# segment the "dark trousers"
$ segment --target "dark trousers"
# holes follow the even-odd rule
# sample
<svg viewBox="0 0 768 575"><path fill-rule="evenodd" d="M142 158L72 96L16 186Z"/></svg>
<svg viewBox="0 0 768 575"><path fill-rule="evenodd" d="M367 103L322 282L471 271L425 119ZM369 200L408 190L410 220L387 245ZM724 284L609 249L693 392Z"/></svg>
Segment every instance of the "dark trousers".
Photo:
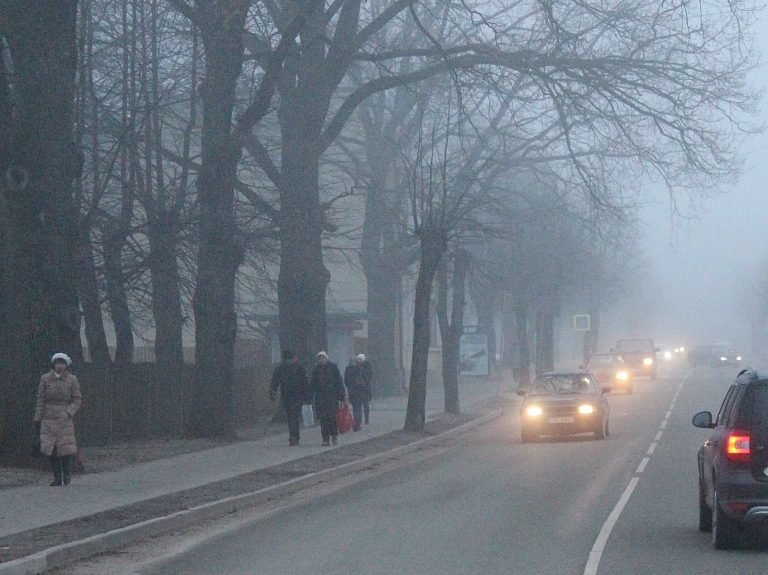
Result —
<svg viewBox="0 0 768 575"><path fill-rule="evenodd" d="M301 402L296 404L292 404L284 405L284 409L286 414L289 433L289 437L298 440L300 439L300 427L302 419L302 406Z"/></svg>
<svg viewBox="0 0 768 575"><path fill-rule="evenodd" d="M338 428L335 414L325 414L319 417L320 422L321 432L323 442L327 442L331 436L338 436Z"/></svg>
<svg viewBox="0 0 768 575"><path fill-rule="evenodd" d="M352 409L355 425L355 427L360 427L362 422L363 410L364 402L352 402Z"/></svg>

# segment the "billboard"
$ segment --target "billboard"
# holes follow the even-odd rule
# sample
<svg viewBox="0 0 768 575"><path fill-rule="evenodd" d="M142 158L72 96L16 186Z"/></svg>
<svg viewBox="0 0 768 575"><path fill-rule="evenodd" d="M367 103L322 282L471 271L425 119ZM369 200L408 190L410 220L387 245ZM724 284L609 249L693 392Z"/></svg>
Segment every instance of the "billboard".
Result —
<svg viewBox="0 0 768 575"><path fill-rule="evenodd" d="M459 369L460 375L479 376L489 375L490 371L488 347L488 339L486 334L472 333L467 334L463 334L460 339L460 364Z"/></svg>

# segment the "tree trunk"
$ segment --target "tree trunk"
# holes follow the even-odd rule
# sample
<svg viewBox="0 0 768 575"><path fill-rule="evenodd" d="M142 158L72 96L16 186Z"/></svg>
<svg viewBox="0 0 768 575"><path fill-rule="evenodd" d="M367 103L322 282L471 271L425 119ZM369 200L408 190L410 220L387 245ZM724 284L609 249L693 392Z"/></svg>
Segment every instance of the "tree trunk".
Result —
<svg viewBox="0 0 768 575"><path fill-rule="evenodd" d="M234 192L237 165L240 157L240 143L233 141L232 121L237 80L241 72L244 52L242 36L249 1L224 3L214 12L213 6L206 4L200 25L205 51L205 79L200 89L203 112L200 173L197 181L201 231L197 281L193 304L195 318L197 395L188 432L193 436L230 438L236 435L233 406L234 370L234 348L237 331L237 319L235 309L235 277L244 257L244 245L237 241L233 212Z"/></svg>
<svg viewBox="0 0 768 575"><path fill-rule="evenodd" d="M397 323L399 310L398 301L400 294L399 283L402 277L396 273L366 273L367 282L368 348L367 358L371 363L374 373L373 380L374 394L377 398L391 396L401 393L400 366L396 352L396 346L400 340Z"/></svg>
<svg viewBox="0 0 768 575"><path fill-rule="evenodd" d="M321 232L323 215L320 208L318 175L319 160L312 144L313 138L297 126L295 118L284 118L284 130L282 170L280 237L281 245L281 259L278 281L279 323L279 336L281 348L294 350L304 365L312 365L317 352L327 349L326 306L326 290L330 280L330 273L325 267L323 261ZM330 358L338 363L340 358Z"/></svg>
<svg viewBox="0 0 768 575"><path fill-rule="evenodd" d="M104 325L95 264L93 254L90 231L85 223L81 223L81 231L77 254L78 283L80 298L83 310L84 330L91 362L101 366L107 366L111 364L111 359Z"/></svg>
<svg viewBox="0 0 768 575"><path fill-rule="evenodd" d="M131 364L133 360L134 340L131 320L122 268L122 250L125 240L125 232L120 230L120 226L113 225L108 229L104 229L103 237L105 283L110 314L115 332L116 344L114 363L121 366Z"/></svg>
<svg viewBox="0 0 768 575"><path fill-rule="evenodd" d="M49 368L52 352L66 352L77 362L81 362L80 317L75 281L71 277L76 271L77 226L72 184L82 167L74 145L73 111L77 57L76 46L76 2L72 0L53 2L26 0L4 2L2 36L7 46L1 67L14 72L13 79L3 73L0 108L2 135L0 145L0 208L3 224L0 234L0 295L0 385L9 419L0 441L17 454L26 454L31 441L34 394L39 375Z"/></svg>
<svg viewBox="0 0 768 575"><path fill-rule="evenodd" d="M466 275L469 263L468 258L465 252L460 252L454 255L452 281L452 299L450 317L448 311L448 276L446 272L445 257L438 271L439 290L438 294L437 315L440 328L442 344L442 370L445 404L445 413L460 414L459 393L459 377L460 339L463 332L463 317L465 301L465 287Z"/></svg>
<svg viewBox="0 0 768 575"><path fill-rule="evenodd" d="M183 431L183 404L181 371L183 366L183 320L181 302L179 270L176 258L176 250L177 240L175 232L176 225L171 217L164 213L155 217L148 228L151 253L150 268L152 283L152 304L155 323L155 357L157 368L155 382L154 415L153 420L155 424L154 434L162 436L179 436Z"/></svg>
<svg viewBox="0 0 768 575"><path fill-rule="evenodd" d="M529 387L531 382L530 373L530 350L528 332L528 307L523 298L517 298L515 305L515 319L519 352L519 363L517 367L517 374L518 386L522 388Z"/></svg>
<svg viewBox="0 0 768 575"><path fill-rule="evenodd" d="M429 348L430 344L430 304L432 285L440 260L447 246L446 234L441 230L422 229L419 234L421 252L415 292L413 346L408 399L404 429L409 432L423 429L425 422L425 410Z"/></svg>
<svg viewBox="0 0 768 575"><path fill-rule="evenodd" d="M537 313L536 332L536 375L538 376L545 372L554 370L554 344L553 313L547 310L542 310Z"/></svg>

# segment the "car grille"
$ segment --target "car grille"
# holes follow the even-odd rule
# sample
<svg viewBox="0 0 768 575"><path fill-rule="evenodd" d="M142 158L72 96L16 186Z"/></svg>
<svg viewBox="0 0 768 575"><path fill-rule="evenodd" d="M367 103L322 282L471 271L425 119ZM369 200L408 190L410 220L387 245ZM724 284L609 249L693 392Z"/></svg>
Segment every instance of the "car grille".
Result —
<svg viewBox="0 0 768 575"><path fill-rule="evenodd" d="M572 415L577 413L577 406L573 405L568 405L566 406L548 406L545 410L548 415L558 416L556 415Z"/></svg>

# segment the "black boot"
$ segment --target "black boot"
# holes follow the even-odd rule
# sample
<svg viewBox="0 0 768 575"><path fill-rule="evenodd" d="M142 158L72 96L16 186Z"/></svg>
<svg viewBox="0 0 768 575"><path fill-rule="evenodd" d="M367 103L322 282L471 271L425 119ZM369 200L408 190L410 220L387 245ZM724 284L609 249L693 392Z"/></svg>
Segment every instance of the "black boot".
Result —
<svg viewBox="0 0 768 575"><path fill-rule="evenodd" d="M61 459L62 463L63 479L63 485L69 485L71 481L71 466L72 456L63 456Z"/></svg>
<svg viewBox="0 0 768 575"><path fill-rule="evenodd" d="M51 463L51 467L54 474L54 481L49 484L51 486L62 486L62 466L60 458L55 455L50 455L49 459Z"/></svg>

